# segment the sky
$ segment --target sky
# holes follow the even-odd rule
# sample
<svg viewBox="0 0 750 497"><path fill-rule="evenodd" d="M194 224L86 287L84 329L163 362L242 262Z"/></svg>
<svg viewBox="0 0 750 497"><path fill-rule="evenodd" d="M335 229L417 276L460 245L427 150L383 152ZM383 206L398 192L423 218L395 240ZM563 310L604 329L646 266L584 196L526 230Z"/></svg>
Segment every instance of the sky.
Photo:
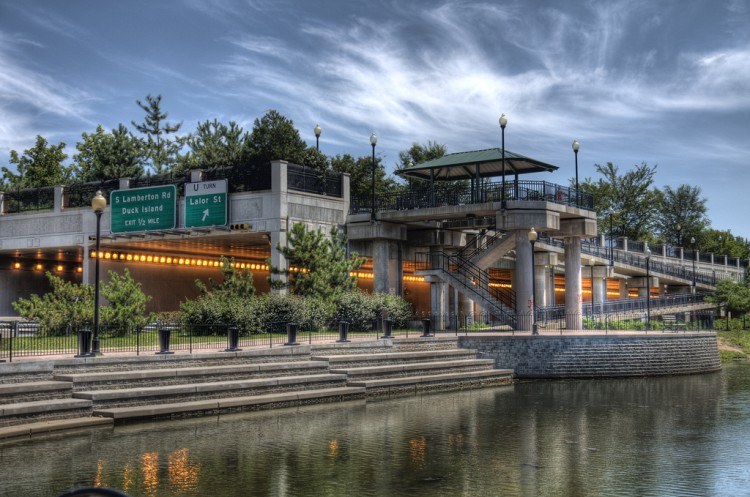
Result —
<svg viewBox="0 0 750 497"><path fill-rule="evenodd" d="M713 227L749 238L750 148L750 0L475 1L436 1L138 0L104 1L92 0L0 1L0 165L7 165L10 150L21 151L34 145L36 134L66 146L71 157L82 132L142 121L143 113L134 101L160 93L170 121L181 122L186 133L204 120L236 121L248 130L270 108L292 119L309 146L315 144L314 125L322 125L320 148L326 154L370 155L370 133L378 134L377 150L391 171L398 162L398 152L415 143L444 143L450 153L500 146L499 115L507 114L506 149L559 166L560 170L537 178L564 185L575 175L572 140L579 140L579 177L597 179L595 164L615 163L623 172L642 162L657 166L656 186L700 185Z"/></svg>

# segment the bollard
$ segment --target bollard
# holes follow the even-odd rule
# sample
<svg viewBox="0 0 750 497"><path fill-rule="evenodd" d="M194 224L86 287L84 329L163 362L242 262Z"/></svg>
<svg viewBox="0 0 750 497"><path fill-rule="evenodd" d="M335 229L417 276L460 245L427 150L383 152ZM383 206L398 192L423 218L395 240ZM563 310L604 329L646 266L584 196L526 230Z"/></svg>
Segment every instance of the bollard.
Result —
<svg viewBox="0 0 750 497"><path fill-rule="evenodd" d="M297 334L298 324L290 322L291 323L287 323L287 341L284 345L288 346L299 345L296 340Z"/></svg>
<svg viewBox="0 0 750 497"><path fill-rule="evenodd" d="M158 329L158 336L160 351L154 354L163 355L171 354L175 353L169 350L172 327L164 326L160 326Z"/></svg>
<svg viewBox="0 0 750 497"><path fill-rule="evenodd" d="M391 319L384 319L383 322L382 326L383 336L381 336L381 340L382 339L392 338L392 335L393 323Z"/></svg>
<svg viewBox="0 0 750 497"><path fill-rule="evenodd" d="M230 325L227 330L227 334L228 348L225 349L226 352L234 352L242 350L238 348L239 336L239 328L235 325Z"/></svg>
<svg viewBox="0 0 750 497"><path fill-rule="evenodd" d="M340 343L351 342L348 339L348 335L350 323L342 319L339 323L339 338L336 343Z"/></svg>
<svg viewBox="0 0 750 497"><path fill-rule="evenodd" d="M74 357L89 357L95 355L91 352L92 338L92 331L88 329L81 329L78 333L78 345L79 353Z"/></svg>
<svg viewBox="0 0 750 497"><path fill-rule="evenodd" d="M420 337L430 337L431 320L428 318L426 318L422 320L423 328L423 333Z"/></svg>

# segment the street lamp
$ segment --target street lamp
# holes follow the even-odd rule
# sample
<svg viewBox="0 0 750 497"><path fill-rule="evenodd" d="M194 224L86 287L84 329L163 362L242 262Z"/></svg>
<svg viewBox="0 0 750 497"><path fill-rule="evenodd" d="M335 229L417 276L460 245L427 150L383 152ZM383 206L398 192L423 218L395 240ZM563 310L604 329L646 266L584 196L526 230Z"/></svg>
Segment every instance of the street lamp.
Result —
<svg viewBox="0 0 750 497"><path fill-rule="evenodd" d="M316 124L316 125L314 129L314 133L316 137L316 150L320 151L319 150L319 138L322 132L322 129L319 124Z"/></svg>
<svg viewBox="0 0 750 497"><path fill-rule="evenodd" d="M572 148L574 152L575 158L575 178L576 200L576 207L578 207L580 202L579 195L579 186L578 163L578 153L580 145L578 141L574 139L572 144Z"/></svg>
<svg viewBox="0 0 750 497"><path fill-rule="evenodd" d="M538 328L536 318L536 307L535 303L536 291L535 272L534 255L534 246L537 240L538 235L533 226L527 234L529 240L531 244L531 256L532 278L532 335L538 335Z"/></svg>
<svg viewBox="0 0 750 497"><path fill-rule="evenodd" d="M696 263L697 253L695 248L695 244L696 240L695 237L691 237L690 241L693 254L692 261L692 293L695 293L696 285Z"/></svg>
<svg viewBox="0 0 750 497"><path fill-rule="evenodd" d="M375 149L377 142L377 135L373 132L370 137L370 143L372 147L372 170L371 193L371 220L374 221L375 219L375 174L376 168Z"/></svg>
<svg viewBox="0 0 750 497"><path fill-rule="evenodd" d="M95 355L100 355L99 326L99 302L100 284L99 280L100 256L100 233L101 217L106 206L107 202L100 189L92 199L91 204L93 210L96 216L96 241L95 273L94 277L95 281L94 310L94 327L92 353Z"/></svg>
<svg viewBox="0 0 750 497"><path fill-rule="evenodd" d="M506 206L506 187L505 183L506 179L505 174L505 154L504 131L507 124L507 119L504 113L499 119L499 123L501 128L501 143L502 165L502 179L501 202L501 206L504 210Z"/></svg>
<svg viewBox="0 0 750 497"><path fill-rule="evenodd" d="M647 247L645 252L646 256L646 305L647 313L646 330L648 331L650 328L650 264L651 250Z"/></svg>
<svg viewBox="0 0 750 497"><path fill-rule="evenodd" d="M613 233L613 218L614 212L612 208L608 209L609 225L609 244L610 252L609 254L610 266L614 266L614 256Z"/></svg>

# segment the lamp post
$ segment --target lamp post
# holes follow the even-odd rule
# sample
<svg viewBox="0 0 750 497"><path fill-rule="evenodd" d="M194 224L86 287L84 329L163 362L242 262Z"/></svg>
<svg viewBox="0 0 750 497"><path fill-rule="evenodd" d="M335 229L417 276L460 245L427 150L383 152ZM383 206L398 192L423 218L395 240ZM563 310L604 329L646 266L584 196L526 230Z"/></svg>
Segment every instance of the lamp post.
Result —
<svg viewBox="0 0 750 497"><path fill-rule="evenodd" d="M372 168L371 191L371 220L374 221L375 219L375 174L376 168L375 149L377 142L377 135L373 132L370 137L370 143L372 147Z"/></svg>
<svg viewBox="0 0 750 497"><path fill-rule="evenodd" d="M532 227L527 235L531 245L531 257L532 279L532 299L531 303L532 317L532 335L538 335L538 328L536 318L536 302L535 304L536 296L535 267L534 260L534 246L537 240L538 235L534 228Z"/></svg>
<svg viewBox="0 0 750 497"><path fill-rule="evenodd" d="M693 254L692 261L692 283L691 287L692 293L695 293L696 287L696 264L697 252L695 248L695 241L696 243L695 237L691 237L690 241Z"/></svg>
<svg viewBox="0 0 750 497"><path fill-rule="evenodd" d="M501 206L504 210L506 206L506 187L505 180L506 182L505 171L505 155L504 132L505 128L507 124L507 117L503 113L499 119L499 123L501 128L501 143L502 165Z"/></svg>
<svg viewBox="0 0 750 497"><path fill-rule="evenodd" d="M314 132L316 139L316 150L320 151L319 150L319 138L322 132L322 129L319 124L316 124L315 129L314 127Z"/></svg>
<svg viewBox="0 0 750 497"><path fill-rule="evenodd" d="M579 195L579 186L578 163L578 156L579 146L580 146L578 141L574 139L572 144L572 148L574 152L575 158L575 178L576 200L576 207L578 207L580 202Z"/></svg>
<svg viewBox="0 0 750 497"><path fill-rule="evenodd" d="M647 332L650 328L650 264L651 250L647 247L645 252L646 256L646 307L647 313L646 328Z"/></svg>
<svg viewBox="0 0 750 497"><path fill-rule="evenodd" d="M614 256L613 233L613 218L614 212L611 208L608 210L609 224L609 254L610 266L614 266Z"/></svg>
<svg viewBox="0 0 750 497"><path fill-rule="evenodd" d="M94 323L92 353L95 355L100 355L99 326L99 307L100 279L99 275L100 261L100 233L101 217L106 206L107 202L101 191L97 191L91 202L92 208L96 216L96 237L95 248L96 252L95 263L95 273L94 277L95 281L94 306Z"/></svg>

